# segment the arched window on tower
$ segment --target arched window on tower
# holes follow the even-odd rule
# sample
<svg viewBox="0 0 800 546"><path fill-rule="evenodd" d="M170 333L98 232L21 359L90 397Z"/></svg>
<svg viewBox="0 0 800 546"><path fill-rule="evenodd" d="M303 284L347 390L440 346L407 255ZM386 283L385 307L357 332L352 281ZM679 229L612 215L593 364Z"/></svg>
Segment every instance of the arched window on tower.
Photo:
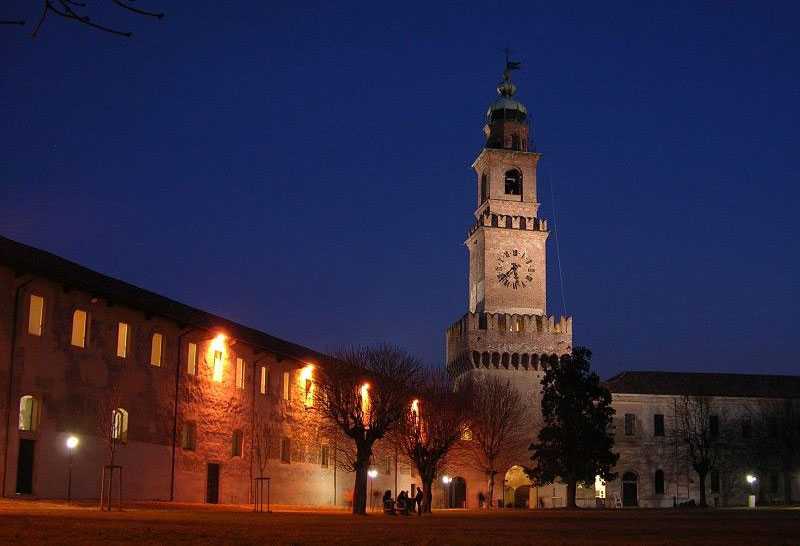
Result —
<svg viewBox="0 0 800 546"><path fill-rule="evenodd" d="M518 170L513 169L506 172L504 177L505 183L505 195L522 195L522 175Z"/></svg>
<svg viewBox="0 0 800 546"><path fill-rule="evenodd" d="M481 194L480 203L482 204L487 201L489 192L489 188L488 177L484 172L481 177L481 186L480 190Z"/></svg>

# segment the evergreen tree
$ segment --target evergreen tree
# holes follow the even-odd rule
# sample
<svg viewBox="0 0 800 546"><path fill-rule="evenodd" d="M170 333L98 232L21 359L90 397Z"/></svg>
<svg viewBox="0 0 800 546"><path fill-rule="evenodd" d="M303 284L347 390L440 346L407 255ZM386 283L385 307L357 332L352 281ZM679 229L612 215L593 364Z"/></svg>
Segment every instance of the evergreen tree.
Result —
<svg viewBox="0 0 800 546"><path fill-rule="evenodd" d="M567 506L573 509L576 505L576 489L578 484L593 484L596 475L609 482L617 476L611 470L620 455L612 452L614 440L610 427L615 410L611 406L611 394L600 382L598 375L590 370L591 352L585 348L575 348L572 353L563 355L558 362L555 358L547 368L542 383L543 388L542 407L543 426L538 435L538 441L530 446L534 468L528 470L530 477L538 483L552 483L558 478L567 483Z"/></svg>

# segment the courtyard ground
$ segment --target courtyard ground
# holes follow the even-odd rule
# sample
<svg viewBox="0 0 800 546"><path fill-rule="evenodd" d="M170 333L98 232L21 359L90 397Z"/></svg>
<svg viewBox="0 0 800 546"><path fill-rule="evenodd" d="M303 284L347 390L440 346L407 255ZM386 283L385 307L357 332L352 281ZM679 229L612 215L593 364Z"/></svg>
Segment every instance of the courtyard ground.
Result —
<svg viewBox="0 0 800 546"><path fill-rule="evenodd" d="M358 517L335 511L279 511L257 514L244 507L210 507L202 505L143 504L128 507L122 512L105 513L86 505L76 506L40 501L0 500L0 544L27 546L38 544L59 545L161 544L192 545L346 544L377 545L400 544L448 545L477 544L576 544L609 545L632 544L692 544L715 545L747 544L800 545L800 509L714 510L592 510L503 511L499 512L439 511L427 516L391 517L380 514Z"/></svg>

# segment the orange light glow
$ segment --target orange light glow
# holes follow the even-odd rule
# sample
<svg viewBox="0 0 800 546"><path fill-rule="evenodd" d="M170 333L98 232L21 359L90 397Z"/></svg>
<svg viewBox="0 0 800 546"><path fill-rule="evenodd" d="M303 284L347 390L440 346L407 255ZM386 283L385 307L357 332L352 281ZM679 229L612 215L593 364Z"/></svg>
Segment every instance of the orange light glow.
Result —
<svg viewBox="0 0 800 546"><path fill-rule="evenodd" d="M214 382L222 382L224 369L224 362L227 357L226 336L222 334L218 334L209 345L208 354L206 360L210 367L212 367L212 378Z"/></svg>
<svg viewBox="0 0 800 546"><path fill-rule="evenodd" d="M314 367L311 363L302 368L298 376L299 383L304 393L304 404L306 408L313 406L314 400L314 395L315 387L313 381L313 371Z"/></svg>
<svg viewBox="0 0 800 546"><path fill-rule="evenodd" d="M414 399L411 404L411 411L416 417L417 419L419 416L419 401L418 399Z"/></svg>
<svg viewBox="0 0 800 546"><path fill-rule="evenodd" d="M370 400L369 391L370 387L369 383L364 383L360 388L360 396L362 416L364 425L368 427L370 420L369 411L370 413Z"/></svg>

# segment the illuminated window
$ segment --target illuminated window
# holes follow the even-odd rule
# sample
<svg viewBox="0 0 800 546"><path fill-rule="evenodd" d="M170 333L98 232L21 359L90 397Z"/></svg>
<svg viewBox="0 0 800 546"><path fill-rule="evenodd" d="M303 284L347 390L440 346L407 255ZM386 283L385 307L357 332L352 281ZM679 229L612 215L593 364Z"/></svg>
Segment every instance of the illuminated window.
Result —
<svg viewBox="0 0 800 546"><path fill-rule="evenodd" d="M76 309L73 314L71 344L74 346L83 348L86 346L87 328L87 314L85 310Z"/></svg>
<svg viewBox="0 0 800 546"><path fill-rule="evenodd" d="M665 490L664 481L664 474L663 470L659 469L660 470L656 470L654 477L654 489L656 495L663 495Z"/></svg>
<svg viewBox="0 0 800 546"><path fill-rule="evenodd" d="M260 381L260 394L266 395L268 386L268 372L267 368L262 366L261 368Z"/></svg>
<svg viewBox="0 0 800 546"><path fill-rule="evenodd" d="M213 358L213 382L221 382L223 377L223 368L224 356L222 351L214 351Z"/></svg>
<svg viewBox="0 0 800 546"><path fill-rule="evenodd" d="M196 451L196 423L192 421L186 421L182 429L181 445L184 450L191 451Z"/></svg>
<svg viewBox="0 0 800 546"><path fill-rule="evenodd" d="M322 445L320 452L320 462L321 466L327 468L329 465L329 445Z"/></svg>
<svg viewBox="0 0 800 546"><path fill-rule="evenodd" d="M710 488L712 493L720 493L720 476L719 471L715 469L711 471L710 476Z"/></svg>
<svg viewBox="0 0 800 546"><path fill-rule="evenodd" d="M471 430L468 425L464 425L462 428L461 433L461 440L466 441L470 441L473 439L473 435Z"/></svg>
<svg viewBox="0 0 800 546"><path fill-rule="evenodd" d="M290 400L290 372L286 371L283 374L283 400Z"/></svg>
<svg viewBox="0 0 800 546"><path fill-rule="evenodd" d="M153 333L151 341L151 348L150 365L160 367L162 363L163 343L163 337L161 333Z"/></svg>
<svg viewBox="0 0 800 546"><path fill-rule="evenodd" d="M118 325L117 348L117 356L121 358L126 358L128 350L128 338L129 328L128 324L123 322L119 322Z"/></svg>
<svg viewBox="0 0 800 546"><path fill-rule="evenodd" d="M245 361L241 358L236 358L236 369L235 382L236 388L240 389L244 389Z"/></svg>
<svg viewBox="0 0 800 546"><path fill-rule="evenodd" d="M40 296L33 294L30 297L29 311L28 332L33 335L39 336L42 334L44 305L44 299Z"/></svg>
<svg viewBox="0 0 800 546"><path fill-rule="evenodd" d="M664 415L662 414L654 414L654 436L665 436Z"/></svg>
<svg viewBox="0 0 800 546"><path fill-rule="evenodd" d="M282 437L280 442L281 458L281 462L288 464L291 462L291 443L289 437Z"/></svg>
<svg viewBox="0 0 800 546"><path fill-rule="evenodd" d="M635 414L628 414L630 413L624 415L624 431L626 436L630 436L634 435L635 427Z"/></svg>
<svg viewBox="0 0 800 546"><path fill-rule="evenodd" d="M35 432L38 427L40 414L39 402L37 398L31 395L25 395L20 398L19 409L19 420L18 427L20 431Z"/></svg>
<svg viewBox="0 0 800 546"><path fill-rule="evenodd" d="M522 195L522 176L520 172L514 169L505 172L505 195Z"/></svg>
<svg viewBox="0 0 800 546"><path fill-rule="evenodd" d="M234 430L232 438L232 457L241 457L243 449L243 434L241 430Z"/></svg>
<svg viewBox="0 0 800 546"><path fill-rule="evenodd" d="M512 332L524 332L524 321L522 317L512 317L511 321L510 330Z"/></svg>
<svg viewBox="0 0 800 546"><path fill-rule="evenodd" d="M127 442L128 432L128 412L122 408L118 408L112 411L112 431L111 429L112 439L120 441L124 443Z"/></svg>
<svg viewBox="0 0 800 546"><path fill-rule="evenodd" d="M197 345L193 342L188 343L187 358L187 373L190 375L196 375L197 371Z"/></svg>

